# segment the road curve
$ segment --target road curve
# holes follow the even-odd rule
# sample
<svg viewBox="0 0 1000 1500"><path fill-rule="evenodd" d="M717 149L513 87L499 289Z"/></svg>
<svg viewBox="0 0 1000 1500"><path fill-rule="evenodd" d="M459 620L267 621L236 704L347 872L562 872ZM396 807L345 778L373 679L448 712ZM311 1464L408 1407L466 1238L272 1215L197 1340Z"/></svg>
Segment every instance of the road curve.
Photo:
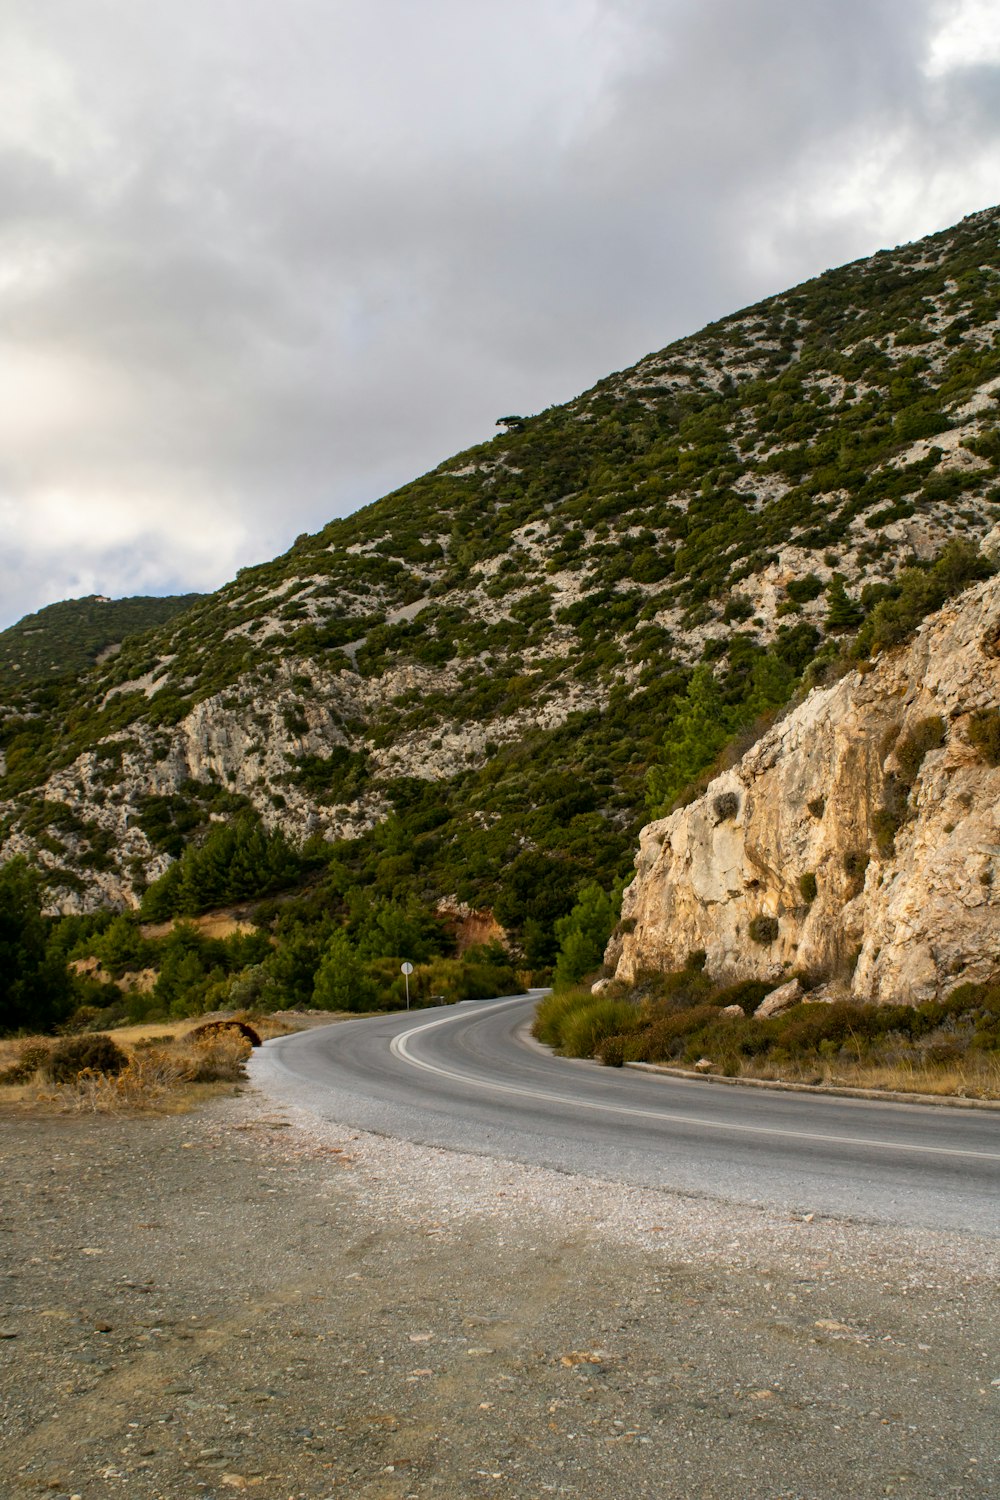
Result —
<svg viewBox="0 0 1000 1500"><path fill-rule="evenodd" d="M603 1179L809 1212L939 1229L968 1229L1000 1238L1000 1113L732 1088L555 1058L526 1036L537 994L345 1022L276 1039L255 1055L251 1076L269 1095L329 1120L437 1147L462 1150Z"/></svg>

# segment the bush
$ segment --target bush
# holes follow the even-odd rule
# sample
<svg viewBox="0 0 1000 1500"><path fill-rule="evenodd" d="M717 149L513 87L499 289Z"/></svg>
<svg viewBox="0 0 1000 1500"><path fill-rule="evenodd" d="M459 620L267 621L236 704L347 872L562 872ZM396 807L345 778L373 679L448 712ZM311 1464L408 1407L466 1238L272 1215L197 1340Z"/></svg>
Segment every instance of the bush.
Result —
<svg viewBox="0 0 1000 1500"><path fill-rule="evenodd" d="M605 1037L620 1033L632 1022L636 1021L636 1010L629 1002L602 997L591 997L590 1003L583 1005L568 1016L563 1028L561 1051L567 1056L581 1058L593 1057Z"/></svg>
<svg viewBox="0 0 1000 1500"><path fill-rule="evenodd" d="M967 734L970 744L979 751L982 757L990 767L1000 767L1000 709L992 708L975 712L970 717Z"/></svg>
<svg viewBox="0 0 1000 1500"><path fill-rule="evenodd" d="M727 792L714 797L713 808L717 822L721 823L735 817L739 810L740 803L738 795L733 792Z"/></svg>
<svg viewBox="0 0 1000 1500"><path fill-rule="evenodd" d="M856 849L844 851L843 860L843 867L850 883L852 895L856 895L863 888L865 875L869 863L870 857L866 850Z"/></svg>
<svg viewBox="0 0 1000 1500"><path fill-rule="evenodd" d="M891 773L886 779L883 790L882 804L874 813L872 826L876 844L880 854L888 859L895 851L895 836L907 818L908 796L906 784Z"/></svg>
<svg viewBox="0 0 1000 1500"><path fill-rule="evenodd" d="M589 993L573 990L550 994L542 999L537 1007L531 1033L545 1045L558 1048L561 1044L563 1026L573 1011L580 1005L583 998L593 998Z"/></svg>
<svg viewBox="0 0 1000 1500"><path fill-rule="evenodd" d="M0 1084L13 1085L29 1082L37 1072L47 1070L50 1054L50 1045L43 1042L30 1041L23 1044L16 1060L0 1073Z"/></svg>
<svg viewBox="0 0 1000 1500"><path fill-rule="evenodd" d="M818 891L817 879L814 872L805 872L799 876L798 886L801 896L807 907L815 901Z"/></svg>
<svg viewBox="0 0 1000 1500"><path fill-rule="evenodd" d="M113 1076L120 1074L128 1064L128 1057L109 1035L100 1033L69 1037L57 1042L50 1052L46 1065L48 1074L52 1081L58 1083L72 1082L81 1073L85 1071Z"/></svg>
<svg viewBox="0 0 1000 1500"><path fill-rule="evenodd" d="M541 1041L568 1056L581 1058L594 1056L606 1038L637 1030L640 1024L640 1013L637 1006L624 1000L577 990L573 992L564 991L546 997L539 1005L532 1033Z"/></svg>
<svg viewBox="0 0 1000 1500"><path fill-rule="evenodd" d="M230 1028L228 1032L193 1037L181 1060L183 1081L197 1083L237 1081L245 1077L244 1065L252 1050L252 1043L247 1037Z"/></svg>
<svg viewBox="0 0 1000 1500"><path fill-rule="evenodd" d="M622 1067L626 1059L626 1044L629 1039L626 1035L619 1033L604 1038L597 1050L597 1056L602 1065L613 1067Z"/></svg>
<svg viewBox="0 0 1000 1500"><path fill-rule="evenodd" d="M905 737L896 742L895 755L899 770L900 779L906 787L913 787L926 754L942 745L946 738L946 725L942 717L935 715L920 719Z"/></svg>
<svg viewBox="0 0 1000 1500"><path fill-rule="evenodd" d="M752 941L762 946L767 946L774 942L779 934L779 923L776 917L760 913L751 920L748 931Z"/></svg>

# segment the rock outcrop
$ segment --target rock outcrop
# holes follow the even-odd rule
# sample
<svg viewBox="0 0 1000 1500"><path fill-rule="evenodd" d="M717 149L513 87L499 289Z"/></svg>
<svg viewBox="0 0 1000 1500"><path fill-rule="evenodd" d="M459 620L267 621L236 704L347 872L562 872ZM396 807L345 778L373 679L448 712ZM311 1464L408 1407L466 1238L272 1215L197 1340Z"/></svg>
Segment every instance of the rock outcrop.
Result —
<svg viewBox="0 0 1000 1500"><path fill-rule="evenodd" d="M1000 699L1000 578L968 591L925 622L909 644L811 694L749 750L736 766L717 777L697 801L642 830L635 881L625 891L621 926L605 957L618 979L631 983L641 971L681 968L690 952L703 949L714 975L781 981L798 972L819 976L837 992L870 1002L914 1002L943 994L959 982L985 980L1000 969L1000 768L988 739Z"/></svg>

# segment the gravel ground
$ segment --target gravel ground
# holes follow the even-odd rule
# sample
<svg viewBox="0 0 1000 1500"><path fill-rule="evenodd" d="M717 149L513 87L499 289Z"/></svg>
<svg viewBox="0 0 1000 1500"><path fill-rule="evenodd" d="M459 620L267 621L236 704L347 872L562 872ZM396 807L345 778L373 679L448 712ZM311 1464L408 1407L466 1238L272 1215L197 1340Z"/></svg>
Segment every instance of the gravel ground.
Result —
<svg viewBox="0 0 1000 1500"><path fill-rule="evenodd" d="M648 1500L994 1496L1000 1491L1000 1242L975 1237L899 1231L805 1214L794 1217L408 1145L318 1122L248 1089L190 1116L125 1119L7 1114L0 1121L5 1170L0 1195L0 1496L223 1498L245 1490L263 1500L574 1496L582 1500Z"/></svg>

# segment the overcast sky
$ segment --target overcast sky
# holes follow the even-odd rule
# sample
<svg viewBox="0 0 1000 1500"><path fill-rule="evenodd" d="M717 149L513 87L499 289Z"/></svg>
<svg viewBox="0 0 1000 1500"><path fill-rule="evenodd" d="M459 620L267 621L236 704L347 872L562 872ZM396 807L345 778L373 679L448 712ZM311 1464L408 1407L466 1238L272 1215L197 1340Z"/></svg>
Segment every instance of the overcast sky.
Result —
<svg viewBox="0 0 1000 1500"><path fill-rule="evenodd" d="M63 596L207 589L492 433L498 415L543 409L708 321L841 262L927 233L1000 199L1000 4L989 0L0 0L0 625Z"/></svg>

